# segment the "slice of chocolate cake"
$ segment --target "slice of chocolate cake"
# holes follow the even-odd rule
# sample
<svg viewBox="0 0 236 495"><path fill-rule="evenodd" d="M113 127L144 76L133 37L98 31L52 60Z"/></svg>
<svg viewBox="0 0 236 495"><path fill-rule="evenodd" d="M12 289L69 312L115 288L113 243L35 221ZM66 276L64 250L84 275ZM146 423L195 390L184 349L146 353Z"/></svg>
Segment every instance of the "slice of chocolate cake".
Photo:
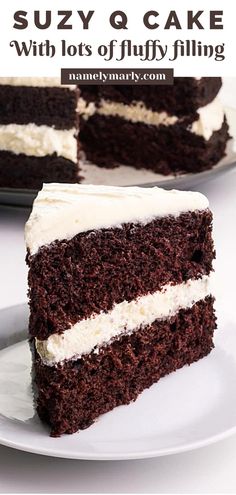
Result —
<svg viewBox="0 0 236 495"><path fill-rule="evenodd" d="M79 92L77 86L61 86L59 80L54 78L0 78L0 187L41 189L43 183L52 181L63 182L78 182L78 115L77 108Z"/></svg>
<svg viewBox="0 0 236 495"><path fill-rule="evenodd" d="M206 356L212 350L215 325L213 301L210 290L210 276L214 254L212 235L212 218L207 199L199 193L162 190L158 188L148 189L133 187L128 188L58 184L47 184L38 195L25 229L28 254L30 313L29 329L33 358L33 373L37 410L41 419L50 425L52 437L89 427L100 415L119 405L131 403L145 389L167 374Z"/></svg>
<svg viewBox="0 0 236 495"><path fill-rule="evenodd" d="M198 172L210 168L224 156L227 140L229 139L227 122L222 105L217 96L221 85L221 78L175 78L173 86L160 86L156 85L144 86L137 85L81 86L81 96L79 100L79 111L81 118L80 140L87 159L96 164L107 167L113 167L119 164L129 165L139 168L147 168L155 172L166 175L180 172Z"/></svg>

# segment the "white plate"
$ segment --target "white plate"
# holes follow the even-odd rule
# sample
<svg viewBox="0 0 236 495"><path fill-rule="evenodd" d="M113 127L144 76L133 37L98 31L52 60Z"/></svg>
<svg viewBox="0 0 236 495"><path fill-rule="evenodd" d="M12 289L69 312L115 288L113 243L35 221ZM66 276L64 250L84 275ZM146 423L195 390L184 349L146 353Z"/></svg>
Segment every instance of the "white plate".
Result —
<svg viewBox="0 0 236 495"><path fill-rule="evenodd" d="M158 186L168 189L176 188L177 189L188 189L195 187L199 184L215 177L220 174L224 173L236 165L236 151L235 147L236 137L236 109L226 107L225 110L230 129L230 134L233 139L228 142L226 150L226 156L215 165L212 169L197 173L184 173L176 175L170 175L166 176L158 174L146 169L135 169L134 167L122 165L113 169L102 168L88 162L80 161L80 173L83 178L82 183L89 184L123 186L129 186L136 185L145 187ZM30 206L38 192L34 190L20 189L0 188L0 204L4 204L18 206Z"/></svg>
<svg viewBox="0 0 236 495"><path fill-rule="evenodd" d="M215 339L216 347L209 356L162 379L139 397L136 402L128 406L122 406L103 416L90 428L74 435L66 435L60 438L50 438L48 430L34 414L31 391L30 376L30 356L27 341L23 341L0 350L0 443L20 450L58 457L82 459L104 460L135 459L174 454L204 446L224 438L236 432L236 334L235 323L221 317ZM3 330L0 342L1 347L21 338L27 319L27 306L20 306L0 311L0 323Z"/></svg>

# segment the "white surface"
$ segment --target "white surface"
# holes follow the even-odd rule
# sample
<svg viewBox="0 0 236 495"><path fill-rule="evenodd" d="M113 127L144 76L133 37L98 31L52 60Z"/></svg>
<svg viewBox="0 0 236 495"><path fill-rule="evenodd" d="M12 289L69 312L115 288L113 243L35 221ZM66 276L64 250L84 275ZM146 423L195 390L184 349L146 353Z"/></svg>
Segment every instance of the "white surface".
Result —
<svg viewBox="0 0 236 495"><path fill-rule="evenodd" d="M71 184L53 184L45 184L35 199L32 212L25 229L26 244L31 254L35 254L40 247L56 240L69 239L79 233L101 228L118 227L125 223L131 222L136 223L147 223L156 217L162 217L170 214L177 216L182 213L194 210L205 210L208 206L207 198L198 193L179 191L175 190L169 191L156 187L151 188L125 187Z"/></svg>
<svg viewBox="0 0 236 495"><path fill-rule="evenodd" d="M0 492L26 493L30 492L53 493L165 493L236 493L236 436L217 444L191 452L167 457L138 461L98 462L55 459L15 451L5 447L0 447ZM217 252L216 268L218 279L222 282L217 294L224 302L224 310L227 314L229 321L235 319L235 262L236 242L235 223L236 201L236 169L199 187L208 197L215 216L215 237ZM25 251L23 236L23 225L29 213L25 210L7 208L0 208L0 271L1 275L0 296L1 308L26 301L26 268L24 262ZM227 104L236 106L234 95L236 80L227 80L225 84L224 99ZM221 297L224 293L228 296L224 299ZM35 487L35 479L40 480Z"/></svg>
<svg viewBox="0 0 236 495"><path fill-rule="evenodd" d="M157 291L138 298L129 302L125 300L120 303L115 305L109 312L101 312L78 322L62 333L64 334L52 334L45 340L41 341L36 338L36 347L38 352L45 363L51 365L66 360L73 359L77 359L83 354L91 353L95 347L97 352L101 346L108 343L115 337L134 332L139 330L142 326L151 324L157 319L165 319L174 315L181 309L190 308L193 304L209 295L211 291L211 284L210 276L204 276L195 280L190 279L183 283L175 285L167 284Z"/></svg>
<svg viewBox="0 0 236 495"><path fill-rule="evenodd" d="M0 351L0 442L7 446L15 447L24 450L58 457L99 460L139 459L176 453L201 447L222 439L236 432L236 397L235 393L236 383L236 318L232 321L228 320L227 314L222 314L222 307L219 322L219 331L215 339L216 348L205 359L171 374L141 394L135 403L115 409L109 413L104 415L90 428L74 435L64 435L60 438L53 439L49 437L48 429L42 424L34 413L30 374L31 366L31 357L27 340Z"/></svg>

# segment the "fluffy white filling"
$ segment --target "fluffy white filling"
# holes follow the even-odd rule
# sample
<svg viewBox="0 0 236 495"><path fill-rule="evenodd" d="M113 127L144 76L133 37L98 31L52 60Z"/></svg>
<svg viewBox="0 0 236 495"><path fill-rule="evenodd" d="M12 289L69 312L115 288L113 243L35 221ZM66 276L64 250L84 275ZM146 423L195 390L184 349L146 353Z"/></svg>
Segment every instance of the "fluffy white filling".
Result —
<svg viewBox="0 0 236 495"><path fill-rule="evenodd" d="M97 107L94 102L87 102L81 97L78 102L78 111L86 121L95 114L106 116L117 116L131 122L136 123L140 122L149 125L159 126L160 125L170 126L182 120L176 116L170 115L165 112L158 112L147 108L143 102L136 102L129 105L117 102L112 102L102 99ZM219 99L215 98L212 102L205 106L198 109L199 119L193 122L189 127L189 131L203 137L207 140L209 140L214 131L220 130L224 119L224 109Z"/></svg>
<svg viewBox="0 0 236 495"><path fill-rule="evenodd" d="M197 111L199 115L199 119L193 122L191 126L191 132L198 135L203 136L208 141L214 132L220 129L223 123L224 119L224 108L221 102L217 97L212 102L205 106L198 109Z"/></svg>
<svg viewBox="0 0 236 495"><path fill-rule="evenodd" d="M0 150L12 152L17 155L22 153L28 156L32 156L41 157L55 153L60 156L77 163L77 148L76 129L74 128L67 130L60 130L44 125L37 126L33 122L25 125L14 124L0 125Z"/></svg>
<svg viewBox="0 0 236 495"><path fill-rule="evenodd" d="M178 117L169 115L165 112L158 112L147 108L143 102L133 103L129 105L122 103L112 102L102 99L99 103L98 107L92 102L87 103L83 98L79 98L78 105L78 112L84 116L82 117L86 120L90 117L96 113L100 115L107 116L117 116L134 123L138 123L138 122L157 126L161 124L166 126L175 124L178 120Z"/></svg>
<svg viewBox="0 0 236 495"><path fill-rule="evenodd" d="M125 301L115 305L113 309L107 313L103 312L81 321L72 326L61 334L53 334L47 340L41 341L36 339L36 347L41 358L46 364L51 365L67 360L76 359L81 355L90 353L94 348L97 352L100 347L109 343L113 338L136 331L141 327L151 324L157 319L167 319L174 315L181 309L189 308L195 303L210 294L210 276L205 276L196 280L189 280L183 284L173 285L168 284L160 291L146 295L130 302Z"/></svg>

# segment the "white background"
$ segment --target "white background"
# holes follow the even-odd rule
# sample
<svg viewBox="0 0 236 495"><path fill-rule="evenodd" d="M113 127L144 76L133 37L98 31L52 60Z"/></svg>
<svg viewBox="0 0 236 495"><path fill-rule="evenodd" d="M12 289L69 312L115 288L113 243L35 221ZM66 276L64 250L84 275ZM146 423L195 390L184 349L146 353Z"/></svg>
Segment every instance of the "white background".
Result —
<svg viewBox="0 0 236 495"><path fill-rule="evenodd" d="M1 3L0 30L1 35L0 52L1 67L0 76L59 76L61 68L103 67L128 68L159 68L174 67L175 76L236 76L235 51L235 37L236 3L232 1L215 0L211 2L206 0L183 0L176 2L169 0L162 2L147 0L145 2L121 0L81 0L77 3L73 0L58 0L54 3L47 0L40 0L37 4L31 0L10 0ZM216 61L212 58L196 57L192 58L188 57L180 58L174 62L169 62L166 58L160 62L142 62L136 58L128 58L122 62L113 61L106 62L94 52L93 57L61 57L58 50L56 58L36 57L18 57L14 48L10 48L9 43L13 40L34 40L38 42L49 39L59 47L63 38L76 45L82 42L91 44L95 47L112 39L132 39L133 43L141 44L150 39L157 39L164 43L170 44L177 39L195 39L207 44L220 44L224 41L226 59L222 61ZM51 9L54 14L51 28L45 30L37 30L33 23L33 9L43 12ZM205 10L201 18L206 29L200 30L196 27L192 30L186 30L186 12L189 8L194 11ZM109 20L110 14L116 10L122 10L128 15L128 30L116 30L110 27ZM73 10L72 18L73 30L56 30L58 19L57 10ZM23 10L28 11L29 27L25 30L19 30L13 29L13 15L16 10ZM159 14L158 21L161 27L153 31L145 28L142 21L144 13L150 10L157 10ZM209 30L209 10L223 10L224 30ZM162 29L171 9L176 9L182 28L178 31L174 28L167 30ZM78 8L86 13L90 10L96 10L91 22L89 30L82 30L82 24L77 13Z"/></svg>
<svg viewBox="0 0 236 495"><path fill-rule="evenodd" d="M0 446L0 492L17 493L37 492L46 493L161 493L236 493L236 436L216 444L191 452L173 456L140 461L98 462L78 461L49 458L16 451ZM236 168L226 174L199 186L198 189L208 196L214 215L214 234L217 252L216 269L219 277L224 277L228 284L228 304L226 309L233 321L235 321L235 284L236 274L235 263L236 241L235 229L236 207ZM26 282L25 249L23 235L24 224L29 214L29 210L0 207L0 272L1 276L0 295L0 308L24 302L26 301ZM236 107L235 80L224 82L224 98L228 105Z"/></svg>

